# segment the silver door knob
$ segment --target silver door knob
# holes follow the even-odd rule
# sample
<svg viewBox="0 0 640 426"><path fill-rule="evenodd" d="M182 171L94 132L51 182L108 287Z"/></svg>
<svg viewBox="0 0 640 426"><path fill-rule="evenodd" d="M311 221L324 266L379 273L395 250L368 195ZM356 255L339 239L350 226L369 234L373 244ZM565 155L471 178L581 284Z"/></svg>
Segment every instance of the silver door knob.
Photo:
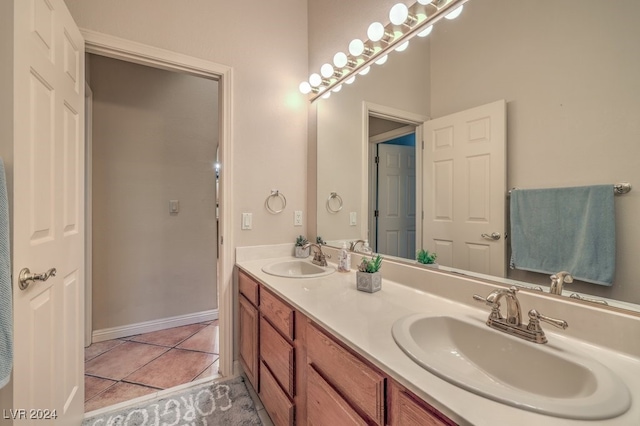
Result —
<svg viewBox="0 0 640 426"><path fill-rule="evenodd" d="M19 274L19 287L21 290L25 290L35 281L44 281L48 280L51 276L55 276L57 271L56 268L52 268L44 273L38 274L30 272L29 268L23 268Z"/></svg>
<svg viewBox="0 0 640 426"><path fill-rule="evenodd" d="M488 240L492 240L494 241L499 240L501 236L500 233L496 232L492 232L494 233L488 234L485 233L481 234L481 237Z"/></svg>

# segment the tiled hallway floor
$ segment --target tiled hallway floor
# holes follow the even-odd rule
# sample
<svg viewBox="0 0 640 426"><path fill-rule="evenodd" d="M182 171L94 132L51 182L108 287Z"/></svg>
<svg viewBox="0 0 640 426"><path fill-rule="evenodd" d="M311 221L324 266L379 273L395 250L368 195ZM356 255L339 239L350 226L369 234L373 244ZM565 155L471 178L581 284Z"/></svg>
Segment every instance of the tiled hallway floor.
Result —
<svg viewBox="0 0 640 426"><path fill-rule="evenodd" d="M219 329L217 320L202 323L173 328L145 334L95 343L85 349L85 413L98 409L192 381L217 374L219 353L218 338Z"/></svg>

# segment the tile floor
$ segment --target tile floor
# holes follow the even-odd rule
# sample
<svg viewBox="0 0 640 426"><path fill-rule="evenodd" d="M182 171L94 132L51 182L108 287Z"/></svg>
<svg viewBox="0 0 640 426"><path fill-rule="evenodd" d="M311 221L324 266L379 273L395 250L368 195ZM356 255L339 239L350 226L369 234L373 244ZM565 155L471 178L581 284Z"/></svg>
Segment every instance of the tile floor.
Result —
<svg viewBox="0 0 640 426"><path fill-rule="evenodd" d="M218 337L219 329L217 320L118 339L95 343L85 349L85 412L91 411L192 381L217 374L219 348Z"/></svg>

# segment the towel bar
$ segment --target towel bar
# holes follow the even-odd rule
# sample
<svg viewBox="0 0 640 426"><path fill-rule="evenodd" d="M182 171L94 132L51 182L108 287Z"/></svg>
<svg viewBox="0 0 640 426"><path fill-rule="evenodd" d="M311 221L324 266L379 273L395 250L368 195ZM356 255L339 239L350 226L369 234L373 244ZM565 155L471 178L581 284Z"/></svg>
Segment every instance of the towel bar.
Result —
<svg viewBox="0 0 640 426"><path fill-rule="evenodd" d="M614 194L617 195L621 195L626 194L630 192L632 188L631 184L628 182L622 182L613 185ZM520 189L521 188L514 187L509 190L508 193L507 197L509 197L514 190Z"/></svg>

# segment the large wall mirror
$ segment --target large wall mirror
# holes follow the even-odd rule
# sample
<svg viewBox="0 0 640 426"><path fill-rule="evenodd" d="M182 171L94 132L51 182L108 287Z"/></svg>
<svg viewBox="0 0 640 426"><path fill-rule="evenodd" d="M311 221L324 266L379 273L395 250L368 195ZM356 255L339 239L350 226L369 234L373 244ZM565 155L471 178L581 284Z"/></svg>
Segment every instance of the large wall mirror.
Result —
<svg viewBox="0 0 640 426"><path fill-rule="evenodd" d="M640 264L635 257L640 250L640 61L636 46L640 40L640 1L620 0L610 4L594 0L574 0L529 2L505 0L470 0L458 19L437 23L426 39L413 38L407 51L393 53L386 64L378 66L328 99L319 100L317 107L318 131L317 234L327 241L369 239L371 202L370 175L370 118L375 117L415 127L417 146L422 138L420 121L442 117L499 100L506 101L506 198L508 188L540 188L630 182L634 188L630 193L615 198L617 252L615 282L610 288L576 281L565 289L621 302L615 305L640 311ZM503 278L536 284L549 284L549 276L509 269L506 255ZM421 197L423 166L419 158L416 164L416 203L424 207ZM343 206L336 212L326 204L331 193L340 194ZM422 222L418 217L415 233L421 235ZM421 237L416 237L416 250L422 247Z"/></svg>

